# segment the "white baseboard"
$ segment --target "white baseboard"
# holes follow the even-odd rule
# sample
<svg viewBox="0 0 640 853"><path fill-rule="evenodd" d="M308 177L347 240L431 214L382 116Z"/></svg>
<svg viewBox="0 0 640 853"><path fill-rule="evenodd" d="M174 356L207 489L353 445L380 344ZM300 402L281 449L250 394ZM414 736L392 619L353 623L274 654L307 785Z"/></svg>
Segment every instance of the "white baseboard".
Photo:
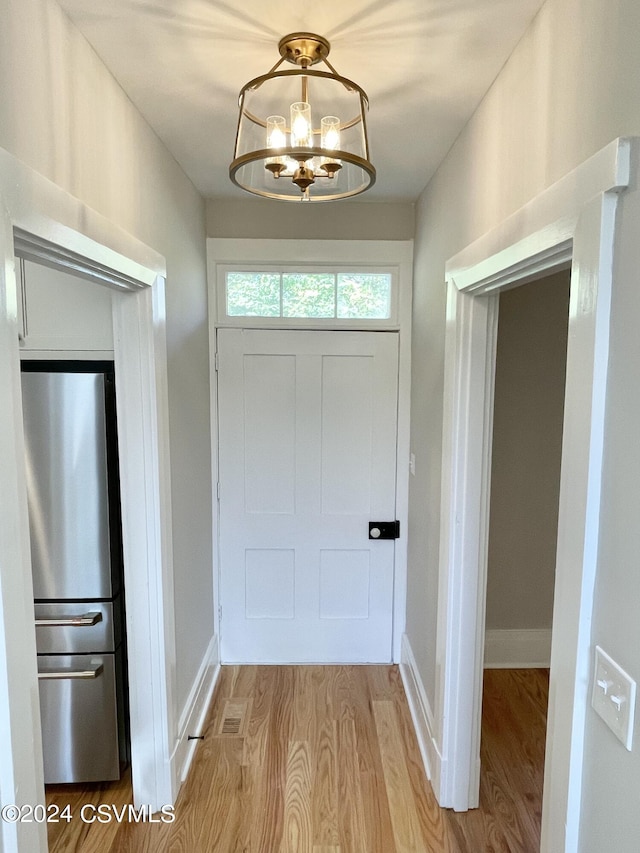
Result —
<svg viewBox="0 0 640 853"><path fill-rule="evenodd" d="M180 717L178 729L178 741L174 755L174 765L179 786L184 782L189 770L198 740L188 740L188 735L199 735L206 716L220 671L218 636L214 635L204 656Z"/></svg>
<svg viewBox="0 0 640 853"><path fill-rule="evenodd" d="M548 668L550 663L551 643L551 629L531 629L513 630L487 629L485 635L484 668Z"/></svg>
<svg viewBox="0 0 640 853"><path fill-rule="evenodd" d="M439 790L442 767L442 758L438 749L435 737L433 712L427 697L416 663L408 637L405 633L402 638L400 671L420 750L427 778L431 781L435 792Z"/></svg>

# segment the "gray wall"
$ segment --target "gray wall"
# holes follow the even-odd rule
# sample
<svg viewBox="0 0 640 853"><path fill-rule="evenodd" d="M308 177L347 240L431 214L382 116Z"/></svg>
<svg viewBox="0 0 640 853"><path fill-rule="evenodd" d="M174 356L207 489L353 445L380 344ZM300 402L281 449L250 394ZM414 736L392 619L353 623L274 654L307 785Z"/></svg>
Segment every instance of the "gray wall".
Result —
<svg viewBox="0 0 640 853"><path fill-rule="evenodd" d="M566 362L570 272L566 271L501 293L499 300L499 320L496 363L486 623L487 629L547 629L552 624Z"/></svg>
<svg viewBox="0 0 640 853"><path fill-rule="evenodd" d="M635 0L547 0L417 203L414 266L412 448L416 456L416 477L412 477L407 631L428 700L435 708L436 648L445 313L444 271L447 260L619 135L640 135L640 4ZM640 289L637 282L638 265L616 271L612 333L614 341L609 381L604 532L601 540L593 636L636 677L640 676L640 581L637 513L640 505L640 466L637 427L640 416L637 375L640 315ZM580 853L597 853L615 847L623 853L635 853L640 832L640 747L640 726L636 717L636 749L628 754L590 711L585 742L584 791ZM635 253L640 242L635 233ZM622 204L631 207L631 197Z"/></svg>
<svg viewBox="0 0 640 853"><path fill-rule="evenodd" d="M282 239L287 238L314 239L387 240L412 240L414 235L415 221L414 205L409 203L359 202L343 201L332 204L322 204L286 203L261 199L252 200L249 196L246 200L222 200L208 199L207 204L207 237Z"/></svg>
<svg viewBox="0 0 640 853"><path fill-rule="evenodd" d="M52 0L0 0L0 145L10 153L167 258L167 327L176 619L178 713L181 710L213 632L208 339L205 252L205 213L203 200L78 31Z"/></svg>

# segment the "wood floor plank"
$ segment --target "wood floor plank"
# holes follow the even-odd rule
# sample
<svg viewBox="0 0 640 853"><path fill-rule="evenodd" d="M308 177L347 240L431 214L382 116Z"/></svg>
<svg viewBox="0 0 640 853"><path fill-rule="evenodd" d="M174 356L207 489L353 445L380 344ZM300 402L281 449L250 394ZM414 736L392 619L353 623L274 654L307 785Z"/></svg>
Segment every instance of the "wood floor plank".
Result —
<svg viewBox="0 0 640 853"><path fill-rule="evenodd" d="M233 667L232 669L230 681L226 695L230 697L248 697L253 695L255 687L255 683L258 671L258 667L254 665L247 665L240 667Z"/></svg>
<svg viewBox="0 0 640 853"><path fill-rule="evenodd" d="M405 760L400 730L394 706L390 700L375 700L372 704L380 748L384 775L394 836L396 853L427 853L427 849L422 839L421 829L417 817L411 784Z"/></svg>
<svg viewBox="0 0 640 853"><path fill-rule="evenodd" d="M317 720L336 720L338 716L336 705L338 698L338 683L342 668L335 666L318 666L314 668L312 679L312 688Z"/></svg>
<svg viewBox="0 0 640 853"><path fill-rule="evenodd" d="M290 744L286 772L286 783L284 803L284 817L283 840L280 853L307 853L311 849L312 837L311 804L312 770L312 761L308 742L292 741Z"/></svg>
<svg viewBox="0 0 640 853"><path fill-rule="evenodd" d="M267 668L261 668L256 674L254 685L254 692L246 734L244 740L241 764L241 789L239 793L239 808L242 818L239 824L234 848L229 853L247 853L258 850L259 837L261 830L261 817L260 809L265 785L267 780L263 769L266 759L273 688L272 681L267 676Z"/></svg>
<svg viewBox="0 0 640 853"><path fill-rule="evenodd" d="M53 824L48 827L51 853L326 853L535 853L539 852L546 703L549 675L544 671L489 671L485 672L480 808L461 814L439 808L426 779L398 668L371 666L255 667L223 667L188 778L181 791L172 825L127 822ZM76 817L83 804L124 806L131 801L130 780L126 777L118 783L92 786L55 786L47 789L47 803L70 804ZM235 711L242 719L238 733L218 734L225 713Z"/></svg>
<svg viewBox="0 0 640 853"><path fill-rule="evenodd" d="M108 835L96 835L91 839L92 845L82 847L82 853L168 853L171 831L167 825L149 825L144 832L140 831L139 826L128 822L119 824L115 835L108 846Z"/></svg>
<svg viewBox="0 0 640 853"><path fill-rule="evenodd" d="M49 848L50 853L60 853L82 849L83 841L89 833L89 827L82 822L79 816L81 809L84 804L98 803L101 798L101 791L99 787L92 791L87 791L84 785L58 785L47 787L47 804L56 806L61 813L68 807L70 813L74 818L70 821L63 820L47 824Z"/></svg>
<svg viewBox="0 0 640 853"><path fill-rule="evenodd" d="M286 782L286 768L292 724L292 698L295 686L294 667L274 667L271 675L273 679L271 709L267 734L267 745L265 761L263 768L264 776L261 782L261 795L259 806L261 819L256 823L256 851L280 851L283 834L284 806L284 793Z"/></svg>
<svg viewBox="0 0 640 853"><path fill-rule="evenodd" d="M294 677L295 683L293 702L293 713L291 737L293 741L305 741L312 744L315 740L317 723L316 716L316 705L313 694L313 676L315 667L309 666L295 667Z"/></svg>
<svg viewBox="0 0 640 853"><path fill-rule="evenodd" d="M354 672L355 724L363 805L368 853L386 853L394 848L393 831L386 790L381 756L372 709L372 677L377 676L379 667L361 667Z"/></svg>
<svg viewBox="0 0 640 853"><path fill-rule="evenodd" d="M398 668L394 667L377 665L371 665L363 668L366 674L370 686L371 696L372 700L388 700L392 699L397 695L399 686L401 685Z"/></svg>
<svg viewBox="0 0 640 853"><path fill-rule="evenodd" d="M255 684L255 691L252 702L244 744L243 759L243 766L249 766L260 767L265 763L272 698L272 686L270 680L266 677L269 671L264 667L262 674L257 677Z"/></svg>
<svg viewBox="0 0 640 853"><path fill-rule="evenodd" d="M416 813L421 826L423 839L428 840L430 848L441 853L457 853L456 848L450 841L446 822L446 812L438 804L430 784L425 775L424 767L403 686L401 680L395 684L394 703L397 713L406 764L416 806Z"/></svg>
<svg viewBox="0 0 640 853"><path fill-rule="evenodd" d="M338 784L339 795L338 812L338 832L341 847L349 853L368 853L366 846L366 828L360 783L360 779L356 733L352 709L345 703L338 725L338 753L340 757L338 771L339 775Z"/></svg>
<svg viewBox="0 0 640 853"><path fill-rule="evenodd" d="M339 843L338 830L338 771L337 722L331 718L325 720L319 730L315 753L314 783L311 794L311 812L314 849L329 850L337 848Z"/></svg>
<svg viewBox="0 0 640 853"><path fill-rule="evenodd" d="M480 808L466 813L445 812L450 834L460 853L476 849L485 849L503 853L538 853L540 846L540 829L546 721L544 709L548 687L548 670L486 670L484 674L480 794Z"/></svg>
<svg viewBox="0 0 640 853"><path fill-rule="evenodd" d="M238 828L241 818L238 795L241 789L241 770L242 742L235 739L218 739L216 766L210 778L209 785L191 794L198 800L198 807L195 811L196 823L192 828L194 830L184 848L176 848L175 853L203 853L210 850L233 850L238 833ZM171 849L173 853L175 841L172 839ZM202 820L202 815L207 815L207 820ZM195 837L195 846L191 840ZM200 817L199 823L196 816Z"/></svg>

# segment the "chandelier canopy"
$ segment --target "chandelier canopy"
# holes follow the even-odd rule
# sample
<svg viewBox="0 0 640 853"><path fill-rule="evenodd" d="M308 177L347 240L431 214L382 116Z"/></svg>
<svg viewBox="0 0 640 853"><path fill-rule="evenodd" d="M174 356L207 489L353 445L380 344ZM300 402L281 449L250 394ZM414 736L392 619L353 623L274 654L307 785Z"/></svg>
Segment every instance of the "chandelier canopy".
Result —
<svg viewBox="0 0 640 853"><path fill-rule="evenodd" d="M288 201L328 201L355 196L371 187L377 175L370 161L365 115L368 109L367 94L356 83L339 75L327 59L331 46L325 38L311 33L292 33L279 41L280 59L269 72L248 82L239 94L239 115L234 155L229 171L231 180L242 189L260 196ZM295 69L280 69L285 61L294 65ZM312 68L322 62L328 70Z"/></svg>

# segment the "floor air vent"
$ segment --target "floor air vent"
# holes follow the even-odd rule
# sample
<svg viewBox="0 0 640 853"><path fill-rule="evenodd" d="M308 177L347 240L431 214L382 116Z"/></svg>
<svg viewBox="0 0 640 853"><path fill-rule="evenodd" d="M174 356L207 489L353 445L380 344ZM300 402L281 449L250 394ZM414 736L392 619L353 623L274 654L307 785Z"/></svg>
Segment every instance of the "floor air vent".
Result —
<svg viewBox="0 0 640 853"><path fill-rule="evenodd" d="M251 699L228 699L224 704L222 717L219 724L217 734L220 736L241 737L245 736L250 714L249 710L251 703Z"/></svg>
<svg viewBox="0 0 640 853"><path fill-rule="evenodd" d="M222 729L221 734L226 735L238 735L240 731L240 728L242 720L240 717L224 717L222 724Z"/></svg>

